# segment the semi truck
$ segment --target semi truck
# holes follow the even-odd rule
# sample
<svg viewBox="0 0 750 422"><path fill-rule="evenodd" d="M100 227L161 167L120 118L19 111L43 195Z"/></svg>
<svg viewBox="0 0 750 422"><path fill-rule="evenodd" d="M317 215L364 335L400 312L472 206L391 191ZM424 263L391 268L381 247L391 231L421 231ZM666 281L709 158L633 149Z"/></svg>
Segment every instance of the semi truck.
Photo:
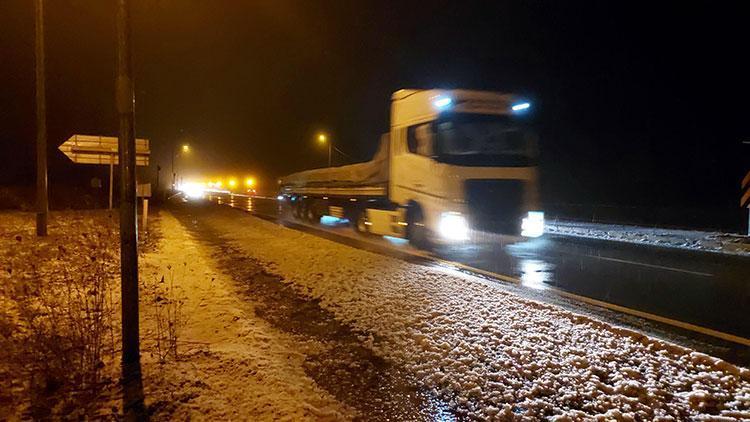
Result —
<svg viewBox="0 0 750 422"><path fill-rule="evenodd" d="M379 147L372 160L367 162L298 172L279 179L281 205L296 218L316 224L325 216L348 220L357 232L407 239L418 248L472 241L479 232L492 232L520 238L542 236L544 229L544 214L539 204L536 136L529 123L530 102L512 94L472 90L402 89L392 94L389 131L381 136Z"/></svg>

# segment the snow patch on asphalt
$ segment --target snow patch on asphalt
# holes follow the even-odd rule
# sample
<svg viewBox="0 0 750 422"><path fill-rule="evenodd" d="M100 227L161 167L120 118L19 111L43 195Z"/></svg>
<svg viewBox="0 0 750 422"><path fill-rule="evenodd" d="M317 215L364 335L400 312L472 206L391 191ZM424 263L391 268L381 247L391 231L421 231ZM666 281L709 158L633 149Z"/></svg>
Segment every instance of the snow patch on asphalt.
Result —
<svg viewBox="0 0 750 422"><path fill-rule="evenodd" d="M550 220L546 222L545 232L551 234L631 243L646 244L659 246L728 254L750 256L750 237L736 234L646 227L625 225Z"/></svg>
<svg viewBox="0 0 750 422"><path fill-rule="evenodd" d="M750 418L750 371L712 357L550 305L519 297L478 279L362 251L221 208L207 222L232 239L245 253L267 263L269 271L279 274L301 292L317 299L339 319L362 331L363 340L379 354L409 369L421 384L450 403L460 415L478 419L551 418L558 420L601 418L660 420L715 418Z"/></svg>

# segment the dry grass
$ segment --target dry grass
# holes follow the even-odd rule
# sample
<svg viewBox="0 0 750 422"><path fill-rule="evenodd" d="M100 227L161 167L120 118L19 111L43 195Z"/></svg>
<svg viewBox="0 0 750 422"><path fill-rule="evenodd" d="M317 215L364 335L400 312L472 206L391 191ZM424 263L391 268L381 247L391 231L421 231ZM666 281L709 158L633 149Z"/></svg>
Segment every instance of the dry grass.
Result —
<svg viewBox="0 0 750 422"><path fill-rule="evenodd" d="M186 300L184 291L175 284L175 272L171 265L167 267L170 272L166 278L163 274L158 281L146 287L148 291L143 295L149 298L150 304L148 308L150 313L149 317L153 320L154 332L150 339L152 343L150 349L160 363L166 363L168 359L178 360L178 347L180 332L187 322L186 317L182 310ZM183 278L188 264L184 262L181 274Z"/></svg>
<svg viewBox="0 0 750 422"><path fill-rule="evenodd" d="M49 238L39 239L33 235L33 214L4 214L0 216L0 260L2 264L0 293L0 419L14 417L31 418L80 418L103 417L112 411L103 410L103 403L110 401L116 381L117 327L117 285L118 241L116 220L106 212L54 213Z"/></svg>

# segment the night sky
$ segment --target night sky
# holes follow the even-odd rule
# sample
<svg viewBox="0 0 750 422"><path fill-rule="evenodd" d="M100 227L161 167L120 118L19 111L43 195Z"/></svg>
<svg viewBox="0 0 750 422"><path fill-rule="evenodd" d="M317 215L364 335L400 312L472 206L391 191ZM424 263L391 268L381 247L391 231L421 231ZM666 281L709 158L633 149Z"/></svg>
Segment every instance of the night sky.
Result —
<svg viewBox="0 0 750 422"><path fill-rule="evenodd" d="M750 147L740 143L750 140L750 74L747 25L750 15L735 2L625 2L491 1L243 1L137 0L133 13L137 135L152 140L153 163L160 163L167 176L172 146L187 141L194 149L191 157L177 163L206 175L255 174L267 188L278 175L326 164L326 155L312 137L319 129L329 132L339 149L364 161L374 152L379 134L388 130L389 94L400 88L466 88L511 91L530 97L541 141L543 198L547 208L575 213L578 205L610 204L623 207L690 209L704 216L694 224L708 227L739 225L738 181L750 167ZM114 1L48 0L46 19L51 188L105 171L72 165L55 148L73 133L117 135L114 101L115 52ZM1 0L0 7L0 185L34 183L34 76L33 1Z"/></svg>

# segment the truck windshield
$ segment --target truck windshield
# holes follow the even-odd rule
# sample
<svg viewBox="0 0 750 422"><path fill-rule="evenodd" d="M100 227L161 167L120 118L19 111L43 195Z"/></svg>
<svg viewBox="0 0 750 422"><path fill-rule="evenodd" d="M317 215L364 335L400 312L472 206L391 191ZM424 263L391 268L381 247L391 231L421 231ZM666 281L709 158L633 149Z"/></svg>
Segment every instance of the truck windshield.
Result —
<svg viewBox="0 0 750 422"><path fill-rule="evenodd" d="M466 114L457 113L444 116L434 124L436 138L435 143L435 157L438 161L456 165L473 166L530 166L535 165L536 157L535 135L521 123L509 116Z"/></svg>

